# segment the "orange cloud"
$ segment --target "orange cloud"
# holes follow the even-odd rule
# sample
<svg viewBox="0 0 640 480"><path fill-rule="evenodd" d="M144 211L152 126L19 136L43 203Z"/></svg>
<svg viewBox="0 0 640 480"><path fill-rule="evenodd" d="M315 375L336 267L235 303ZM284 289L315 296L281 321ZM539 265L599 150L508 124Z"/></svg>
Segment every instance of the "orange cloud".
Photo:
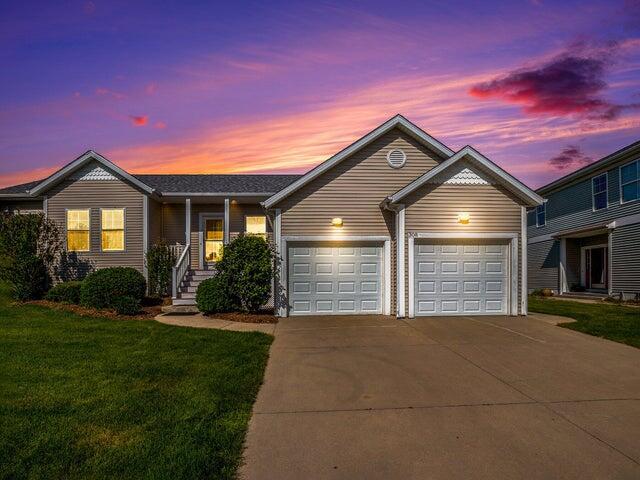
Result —
<svg viewBox="0 0 640 480"><path fill-rule="evenodd" d="M137 127L142 126L146 126L148 122L148 116L139 116L129 115L129 117L133 125Z"/></svg>

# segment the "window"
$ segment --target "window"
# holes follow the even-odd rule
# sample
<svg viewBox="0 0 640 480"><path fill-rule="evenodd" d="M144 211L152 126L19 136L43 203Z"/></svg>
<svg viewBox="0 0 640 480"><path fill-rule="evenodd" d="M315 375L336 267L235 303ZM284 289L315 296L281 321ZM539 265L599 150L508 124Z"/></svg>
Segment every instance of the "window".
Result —
<svg viewBox="0 0 640 480"><path fill-rule="evenodd" d="M607 208L607 173L594 177L592 180L593 210L598 210L602 209Z"/></svg>
<svg viewBox="0 0 640 480"><path fill-rule="evenodd" d="M266 239L266 216L246 216L245 219L245 230L247 234L257 235L262 237Z"/></svg>
<svg viewBox="0 0 640 480"><path fill-rule="evenodd" d="M101 209L101 232L102 250L105 251L124 251L125 247L124 213L125 209Z"/></svg>
<svg viewBox="0 0 640 480"><path fill-rule="evenodd" d="M536 225L539 227L545 226L546 222L546 202L545 202L540 205L536 207Z"/></svg>
<svg viewBox="0 0 640 480"><path fill-rule="evenodd" d="M86 210L67 210L66 214L67 230L67 251L86 252L90 250L90 212L87 208Z"/></svg>
<svg viewBox="0 0 640 480"><path fill-rule="evenodd" d="M223 219L217 218L207 218L205 221L205 261L210 262L216 262L222 259L223 252L224 229Z"/></svg>
<svg viewBox="0 0 640 480"><path fill-rule="evenodd" d="M621 198L622 203L637 200L640 196L640 160L637 160L620 168Z"/></svg>

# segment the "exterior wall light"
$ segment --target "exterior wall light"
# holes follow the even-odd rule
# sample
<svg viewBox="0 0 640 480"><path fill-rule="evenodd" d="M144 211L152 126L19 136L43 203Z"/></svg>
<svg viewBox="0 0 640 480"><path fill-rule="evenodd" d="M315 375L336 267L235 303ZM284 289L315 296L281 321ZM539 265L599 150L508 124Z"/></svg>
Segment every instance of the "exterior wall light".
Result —
<svg viewBox="0 0 640 480"><path fill-rule="evenodd" d="M331 225L335 227L341 227L343 226L343 222L342 218L337 217L333 217L331 221Z"/></svg>
<svg viewBox="0 0 640 480"><path fill-rule="evenodd" d="M466 212L462 212L458 214L457 221L459 224L466 225L470 223L470 214Z"/></svg>

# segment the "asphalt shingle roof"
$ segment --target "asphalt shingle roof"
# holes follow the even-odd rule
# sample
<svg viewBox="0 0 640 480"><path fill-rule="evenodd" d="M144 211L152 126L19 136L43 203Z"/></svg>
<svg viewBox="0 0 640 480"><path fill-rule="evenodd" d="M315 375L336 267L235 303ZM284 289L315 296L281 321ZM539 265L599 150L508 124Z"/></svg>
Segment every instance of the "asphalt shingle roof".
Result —
<svg viewBox="0 0 640 480"><path fill-rule="evenodd" d="M161 193L233 193L274 193L282 189L301 177L301 175L247 174L228 174L224 175L208 174L179 175L175 174L155 175L139 174L133 176ZM21 194L34 187L43 180L39 180L18 185L11 186L0 189L0 194Z"/></svg>

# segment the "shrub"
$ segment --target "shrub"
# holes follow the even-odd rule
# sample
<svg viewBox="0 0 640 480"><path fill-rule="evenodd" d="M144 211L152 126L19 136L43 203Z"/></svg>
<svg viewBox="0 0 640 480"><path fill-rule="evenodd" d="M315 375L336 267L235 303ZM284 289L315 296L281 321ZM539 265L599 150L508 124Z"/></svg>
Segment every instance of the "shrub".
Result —
<svg viewBox="0 0 640 480"><path fill-rule="evenodd" d="M78 281L70 281L68 282L60 283L51 288L46 295L46 299L51 301L75 304L80 304L80 298L82 282Z"/></svg>
<svg viewBox="0 0 640 480"><path fill-rule="evenodd" d="M130 316L135 315L140 311L140 306L141 304L139 299L126 295L115 298L113 302L113 307L119 315L128 315Z"/></svg>
<svg viewBox="0 0 640 480"><path fill-rule="evenodd" d="M62 245L57 228L54 223L42 214L22 214L2 213L0 217L0 277L11 285L12 293L15 298L23 300L40 298L48 288L62 249Z"/></svg>
<svg viewBox="0 0 640 480"><path fill-rule="evenodd" d="M199 285L196 294L196 303L199 310L204 313L208 314L215 313L219 313L237 310L238 306L237 298L233 295L229 289L229 283L225 275L218 274L214 277L204 280Z"/></svg>
<svg viewBox="0 0 640 480"><path fill-rule="evenodd" d="M149 295L161 297L168 294L171 287L172 273L172 267L175 265L176 259L169 247L162 242L149 248L146 254L146 259L148 275L149 289Z"/></svg>
<svg viewBox="0 0 640 480"><path fill-rule="evenodd" d="M531 295L535 296L546 297L550 297L554 295L553 290L546 288L542 288L544 289L537 289L532 292Z"/></svg>
<svg viewBox="0 0 640 480"><path fill-rule="evenodd" d="M81 304L88 307L99 308L114 308L116 299L123 296L129 296L135 299L139 302L143 299L146 289L146 282L144 276L136 269L129 267L113 267L98 270L89 274L82 283L81 292Z"/></svg>
<svg viewBox="0 0 640 480"><path fill-rule="evenodd" d="M266 241L261 237L253 235L240 235L224 248L222 260L216 265L219 273L222 277L220 281L227 279L229 283L227 291L232 292L237 298L240 308L246 311L255 312L268 300L271 293L273 274L274 253Z"/></svg>

